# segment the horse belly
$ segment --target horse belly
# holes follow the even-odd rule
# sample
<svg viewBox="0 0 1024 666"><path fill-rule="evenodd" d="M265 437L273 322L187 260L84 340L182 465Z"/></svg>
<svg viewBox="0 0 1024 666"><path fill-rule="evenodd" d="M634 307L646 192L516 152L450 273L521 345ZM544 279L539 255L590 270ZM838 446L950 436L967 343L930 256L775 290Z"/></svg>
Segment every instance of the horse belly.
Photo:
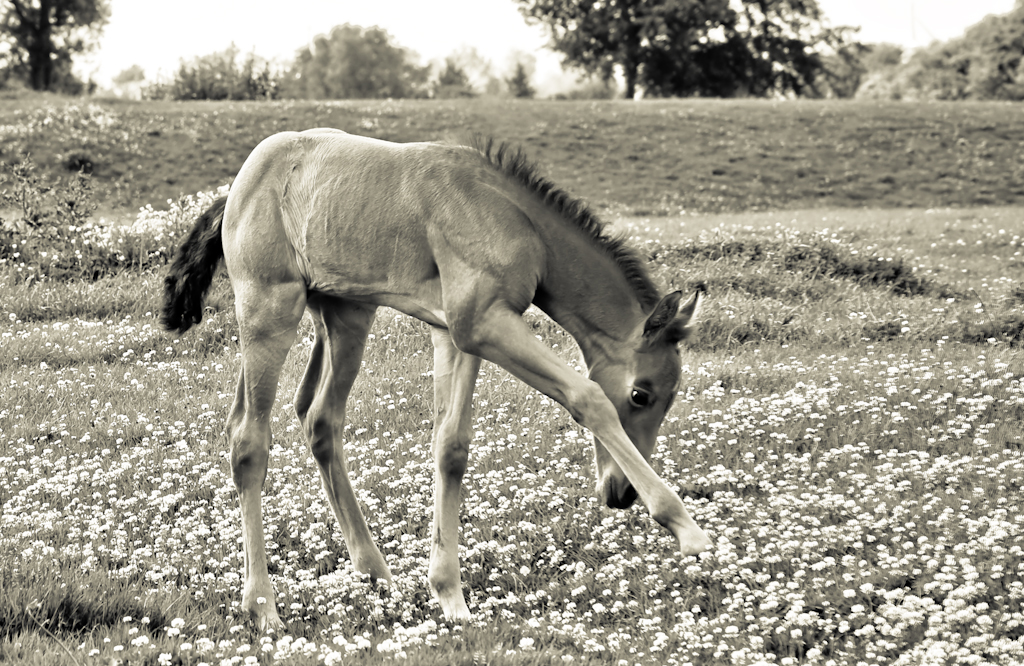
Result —
<svg viewBox="0 0 1024 666"><path fill-rule="evenodd" d="M436 326L446 326L438 270L425 235L412 225L377 220L373 222L336 220L323 228L325 232L314 240L307 231L306 252L310 272L309 281L310 289L340 297L393 308Z"/></svg>

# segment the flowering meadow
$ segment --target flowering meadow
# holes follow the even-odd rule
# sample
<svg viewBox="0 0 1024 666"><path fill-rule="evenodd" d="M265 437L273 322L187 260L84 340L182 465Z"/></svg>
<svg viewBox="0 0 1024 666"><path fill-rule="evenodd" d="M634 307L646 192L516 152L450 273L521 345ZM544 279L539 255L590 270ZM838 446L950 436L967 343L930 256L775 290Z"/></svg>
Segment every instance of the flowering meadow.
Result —
<svg viewBox="0 0 1024 666"><path fill-rule="evenodd" d="M356 491L395 580L374 585L353 570L291 404L313 337L307 320L286 365L273 417L274 440L263 508L270 566L287 635L258 635L240 616L242 553L239 509L230 475L223 424L234 393L239 360L230 289L222 273L215 283L204 322L182 338L159 330L160 267L212 193L204 193L159 212L146 208L130 226L96 224L76 236L83 257L121 265L93 280L53 280L50 266L71 258L6 253L0 283L0 661L36 664L574 664L900 664L1021 664L1024 655L1024 210L911 211L778 217L769 223L741 215L727 221L679 218L621 220L664 286L710 285L700 330L684 351L682 381L652 462L715 542L699 557L678 557L671 536L640 506L612 511L594 500L590 437L556 404L486 363L475 399L473 444L464 487L460 552L472 622L446 623L426 584L433 483L431 450L432 354L426 325L382 308L348 407L345 449ZM573 366L579 366L572 340L532 310L530 325Z"/></svg>

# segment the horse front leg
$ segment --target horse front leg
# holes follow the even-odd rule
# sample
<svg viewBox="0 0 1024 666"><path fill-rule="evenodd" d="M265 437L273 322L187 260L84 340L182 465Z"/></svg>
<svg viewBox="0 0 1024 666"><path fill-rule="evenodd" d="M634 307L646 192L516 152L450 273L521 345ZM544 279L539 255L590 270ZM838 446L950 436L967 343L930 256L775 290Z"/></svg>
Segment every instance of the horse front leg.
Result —
<svg viewBox="0 0 1024 666"><path fill-rule="evenodd" d="M433 329L435 414L433 444L435 463L435 489L434 518L428 580L447 620L468 620L471 616L462 591L458 551L461 484L468 462L473 393L480 366L480 358L458 351L446 330Z"/></svg>
<svg viewBox="0 0 1024 666"><path fill-rule="evenodd" d="M681 500L655 472L634 445L623 428L614 406L597 383L573 371L554 352L535 337L518 314L498 303L462 321L472 321L472 326L452 334L461 349L501 366L519 379L563 405L577 422L591 431L602 443L636 490L655 520L671 531L678 541L681 555L695 555L709 548L713 543L687 512Z"/></svg>

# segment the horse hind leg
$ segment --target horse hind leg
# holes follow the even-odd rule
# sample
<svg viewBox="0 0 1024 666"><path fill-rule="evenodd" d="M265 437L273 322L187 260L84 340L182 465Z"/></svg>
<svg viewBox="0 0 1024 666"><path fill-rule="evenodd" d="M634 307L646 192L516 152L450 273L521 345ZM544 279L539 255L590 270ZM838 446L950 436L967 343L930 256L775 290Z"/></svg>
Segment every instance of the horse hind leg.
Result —
<svg viewBox="0 0 1024 666"><path fill-rule="evenodd" d="M391 579L391 573L382 555L374 542L351 485L342 447L343 427L347 398L360 367L366 338L374 319L375 307L342 300L311 296L309 306L315 326L315 342L304 377L296 395L296 411L308 439L311 451L318 465L325 493L338 521L355 568L373 579Z"/></svg>
<svg viewBox="0 0 1024 666"><path fill-rule="evenodd" d="M243 613L247 612L261 631L283 630L284 626L276 610L273 588L268 574L261 506L261 493L266 478L271 439L270 418L282 366L292 343L305 305L305 287L300 281L269 284L235 283L237 317L239 324L242 364L235 400L228 421L232 475L240 499L245 566L242 602Z"/></svg>
<svg viewBox="0 0 1024 666"><path fill-rule="evenodd" d="M434 329L432 333L435 358L435 415L433 445L435 461L435 495L431 553L428 574L429 582L446 618L450 620L469 620L470 613L463 595L458 554L458 538L461 484L467 465L471 423L473 393L480 366L480 358L458 351L446 330Z"/></svg>

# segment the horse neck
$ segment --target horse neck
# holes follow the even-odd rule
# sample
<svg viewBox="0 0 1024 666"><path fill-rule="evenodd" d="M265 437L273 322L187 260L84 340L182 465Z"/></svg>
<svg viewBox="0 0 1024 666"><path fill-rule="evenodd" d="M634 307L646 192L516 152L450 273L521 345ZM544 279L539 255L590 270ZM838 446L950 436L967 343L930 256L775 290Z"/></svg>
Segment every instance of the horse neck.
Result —
<svg viewBox="0 0 1024 666"><path fill-rule="evenodd" d="M621 346L634 332L644 317L643 309L635 293L615 261L607 252L582 232L561 220L557 219L539 229L547 247L547 266L534 302L543 311L568 332L576 340L588 365L592 367L595 361Z"/></svg>

